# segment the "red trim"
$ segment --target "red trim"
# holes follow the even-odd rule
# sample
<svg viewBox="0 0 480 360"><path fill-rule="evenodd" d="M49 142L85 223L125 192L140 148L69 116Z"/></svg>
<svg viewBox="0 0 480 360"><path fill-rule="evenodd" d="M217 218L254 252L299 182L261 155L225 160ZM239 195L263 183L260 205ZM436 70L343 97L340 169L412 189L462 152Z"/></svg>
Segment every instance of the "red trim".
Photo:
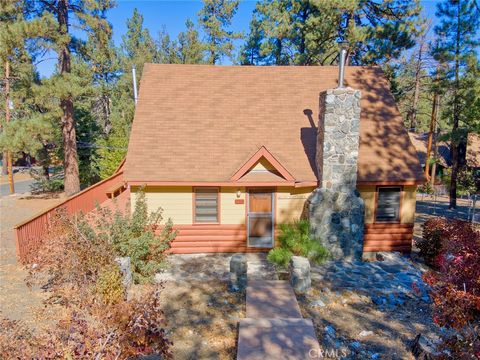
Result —
<svg viewBox="0 0 480 360"><path fill-rule="evenodd" d="M397 185L399 186L403 185L404 186L409 186L422 185L426 182L422 180L407 180L403 181L357 181L357 186L366 185L375 186L373 185L382 186L393 186Z"/></svg>
<svg viewBox="0 0 480 360"><path fill-rule="evenodd" d="M184 186L213 187L281 187L293 187L297 188L310 187L314 187L318 186L318 182L311 181L307 182L296 182L292 181L278 182L243 182L192 182L170 181L145 181L136 180L132 181L128 181L128 185L133 186Z"/></svg>
<svg viewBox="0 0 480 360"><path fill-rule="evenodd" d="M221 188L217 187L193 187L192 192L192 224L195 225L210 225L214 224L219 225L221 224ZM207 188L215 188L217 191L217 222L196 222L195 219L196 218L195 213L196 193L197 189L204 189Z"/></svg>
<svg viewBox="0 0 480 360"><path fill-rule="evenodd" d="M294 181L295 179L281 163L263 146L237 171L232 176L230 180L237 181L248 172L249 169L263 157L288 181Z"/></svg>

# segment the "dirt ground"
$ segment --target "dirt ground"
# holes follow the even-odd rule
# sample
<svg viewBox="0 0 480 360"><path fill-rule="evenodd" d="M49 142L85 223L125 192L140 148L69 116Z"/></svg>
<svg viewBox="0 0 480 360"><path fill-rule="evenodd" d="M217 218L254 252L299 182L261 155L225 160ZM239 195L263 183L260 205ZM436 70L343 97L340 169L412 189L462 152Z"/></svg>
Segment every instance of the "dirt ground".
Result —
<svg viewBox="0 0 480 360"><path fill-rule="evenodd" d="M232 293L228 291L228 284L223 281L202 281L195 280L186 282L167 282L161 296L163 300L163 307L167 320L167 334L173 343L174 359L236 359L236 345L238 333L237 324L239 318L245 317L245 293Z"/></svg>
<svg viewBox="0 0 480 360"><path fill-rule="evenodd" d="M48 197L38 198L34 197L24 198L20 196L2 196L0 199L0 314L14 320L22 320L33 327L37 327L39 314L43 308L42 300L47 296L39 289L29 289L25 284L24 280L27 274L25 268L17 263L14 237L13 232L13 226L22 221L61 201L62 197Z"/></svg>
<svg viewBox="0 0 480 360"><path fill-rule="evenodd" d="M410 342L420 333L430 339L438 339L441 330L432 321L430 311L430 305L411 299L401 306L391 310L381 309L371 302L368 296L362 296L357 293L349 291L338 293L326 291L322 291L322 284L313 280L312 286L311 299L323 299L326 306L322 307L312 307L310 301L304 298L299 301L303 316L313 320L319 341L324 349L343 349L350 359L411 360L415 359L409 350ZM332 338L328 337L325 329L328 325L335 330L335 334Z"/></svg>

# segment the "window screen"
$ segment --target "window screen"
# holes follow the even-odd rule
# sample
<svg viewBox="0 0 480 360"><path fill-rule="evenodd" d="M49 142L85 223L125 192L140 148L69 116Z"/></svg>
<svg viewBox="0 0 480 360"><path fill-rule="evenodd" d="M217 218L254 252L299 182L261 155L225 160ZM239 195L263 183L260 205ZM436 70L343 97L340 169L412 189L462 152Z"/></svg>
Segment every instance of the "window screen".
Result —
<svg viewBox="0 0 480 360"><path fill-rule="evenodd" d="M378 197L376 213L376 222L398 222L400 219L400 199L401 189L398 187L383 187L378 189Z"/></svg>
<svg viewBox="0 0 480 360"><path fill-rule="evenodd" d="M218 222L218 188L200 188L195 190L195 222L199 223L203 223Z"/></svg>

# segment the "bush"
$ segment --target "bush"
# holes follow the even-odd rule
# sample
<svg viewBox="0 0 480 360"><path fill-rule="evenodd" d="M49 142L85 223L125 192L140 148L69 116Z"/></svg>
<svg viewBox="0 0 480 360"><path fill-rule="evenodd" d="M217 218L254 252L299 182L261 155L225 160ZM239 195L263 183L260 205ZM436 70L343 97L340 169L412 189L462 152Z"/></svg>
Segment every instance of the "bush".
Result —
<svg viewBox="0 0 480 360"><path fill-rule="evenodd" d="M119 268L116 264L111 264L101 270L96 282L96 292L102 300L104 304L109 305L116 304L122 301L125 297L125 288L123 284L123 276Z"/></svg>
<svg viewBox="0 0 480 360"><path fill-rule="evenodd" d="M415 240L415 244L419 250L419 255L422 256L426 263L434 267L436 259L440 253L442 246L442 237L445 230L447 224L447 220L443 218L431 218L426 221L423 225L422 238Z"/></svg>
<svg viewBox="0 0 480 360"><path fill-rule="evenodd" d="M279 248L273 249L269 252L267 259L278 266L283 268L287 267L290 260L293 255L306 257L311 261L315 263L320 263L327 259L329 256L328 250L324 247L323 247L318 239L312 239L310 235L310 224L308 220L300 220L296 222L288 224L279 224L280 232L278 239L280 246Z"/></svg>
<svg viewBox="0 0 480 360"><path fill-rule="evenodd" d="M267 256L267 260L272 263L273 263L282 268L284 268L288 267L289 263L290 260L293 255L293 253L287 249L279 247L271 250L269 252Z"/></svg>
<svg viewBox="0 0 480 360"><path fill-rule="evenodd" d="M19 322L0 317L0 355L6 359L131 359L147 355L158 355L163 359L169 359L172 355L170 351L171 342L167 340L164 328L165 324L164 314L160 308L159 295L160 288L150 291L140 298L128 302L122 301L115 305L100 305L93 303L86 307L70 307L60 313L61 317L55 327L48 330L31 332L26 326Z"/></svg>
<svg viewBox="0 0 480 360"><path fill-rule="evenodd" d="M136 283L144 283L150 281L155 274L164 267L165 251L170 248L170 244L175 238L177 233L173 229L173 222L169 219L162 227L162 209L158 209L149 215L144 191L140 191L137 195L134 211L132 215L123 215L118 213L114 215L113 220L108 223L102 222L98 224L107 232L114 249L118 256L127 257L131 259L133 278Z"/></svg>
<svg viewBox="0 0 480 360"><path fill-rule="evenodd" d="M480 340L478 336L480 324L480 232L473 224L463 221L441 219L437 221L438 226L434 236L440 237L441 249L435 261L438 271L430 271L424 275L424 281L432 287L430 294L433 301L433 319L438 325L453 328L457 330L459 337L444 339L443 346L451 352L454 358L469 359L475 357L465 357L464 354L479 354L480 348Z"/></svg>

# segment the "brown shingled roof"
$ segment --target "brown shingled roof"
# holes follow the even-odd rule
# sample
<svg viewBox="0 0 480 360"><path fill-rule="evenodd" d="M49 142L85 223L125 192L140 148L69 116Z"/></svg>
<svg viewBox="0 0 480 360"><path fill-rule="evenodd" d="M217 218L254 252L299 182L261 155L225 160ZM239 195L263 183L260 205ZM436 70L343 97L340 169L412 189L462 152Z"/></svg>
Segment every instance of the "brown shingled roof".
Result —
<svg viewBox="0 0 480 360"><path fill-rule="evenodd" d="M229 182L231 178L263 145L298 182L318 181L315 161L316 135L319 115L319 93L327 89L336 87L338 68L314 66L304 67L272 67L145 64L138 102L132 129L125 168L126 181L163 182ZM381 70L373 67L346 67L346 85L362 90L358 183L391 182L423 182L423 174L414 148L411 143Z"/></svg>

